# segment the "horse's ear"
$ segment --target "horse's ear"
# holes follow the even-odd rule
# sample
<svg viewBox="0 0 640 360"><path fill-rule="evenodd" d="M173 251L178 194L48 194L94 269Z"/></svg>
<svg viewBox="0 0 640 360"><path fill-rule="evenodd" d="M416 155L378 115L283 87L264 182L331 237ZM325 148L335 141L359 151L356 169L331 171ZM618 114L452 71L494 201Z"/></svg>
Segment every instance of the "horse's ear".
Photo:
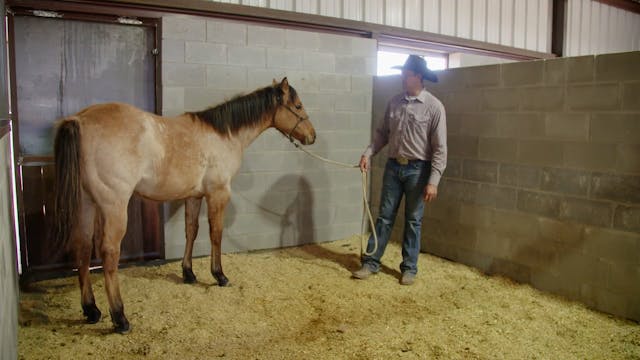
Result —
<svg viewBox="0 0 640 360"><path fill-rule="evenodd" d="M278 86L278 83L274 77L272 81L272 86Z"/></svg>
<svg viewBox="0 0 640 360"><path fill-rule="evenodd" d="M280 87L283 91L288 92L289 90L289 84L287 78L288 77L284 77L281 83L280 82Z"/></svg>

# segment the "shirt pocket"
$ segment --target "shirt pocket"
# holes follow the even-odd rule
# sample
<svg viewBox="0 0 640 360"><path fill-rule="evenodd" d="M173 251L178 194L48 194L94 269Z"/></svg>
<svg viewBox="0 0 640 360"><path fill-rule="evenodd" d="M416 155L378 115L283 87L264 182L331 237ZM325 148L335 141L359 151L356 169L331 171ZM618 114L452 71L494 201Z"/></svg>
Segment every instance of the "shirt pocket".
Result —
<svg viewBox="0 0 640 360"><path fill-rule="evenodd" d="M412 132L419 133L426 133L428 129L428 119L426 114L417 114L412 111L407 111L407 117L409 126Z"/></svg>

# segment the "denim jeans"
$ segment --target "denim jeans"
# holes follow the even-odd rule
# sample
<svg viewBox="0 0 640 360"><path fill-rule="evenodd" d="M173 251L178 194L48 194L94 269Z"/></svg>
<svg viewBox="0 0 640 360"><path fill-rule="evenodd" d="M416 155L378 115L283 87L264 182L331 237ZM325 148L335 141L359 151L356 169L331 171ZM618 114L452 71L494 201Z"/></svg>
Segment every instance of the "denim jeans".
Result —
<svg viewBox="0 0 640 360"><path fill-rule="evenodd" d="M403 260L400 266L401 272L417 273L417 263L420 250L421 226L424 209L423 192L429 177L431 166L429 161L414 160L405 165L401 165L394 159L389 159L386 164L384 172L379 214L376 221L376 230L378 238L378 247L376 252L370 256L364 255L362 260L363 266L367 266L372 272L378 272L380 268L380 261L388 243L402 197L405 196L405 219L402 246L402 254ZM375 241L372 234L368 241L367 254L373 250Z"/></svg>

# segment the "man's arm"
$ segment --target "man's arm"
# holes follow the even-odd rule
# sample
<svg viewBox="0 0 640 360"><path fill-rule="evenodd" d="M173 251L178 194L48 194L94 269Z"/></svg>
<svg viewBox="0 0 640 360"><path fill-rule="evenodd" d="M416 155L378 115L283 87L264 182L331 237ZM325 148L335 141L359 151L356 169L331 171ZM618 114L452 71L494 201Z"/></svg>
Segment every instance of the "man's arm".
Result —
<svg viewBox="0 0 640 360"><path fill-rule="evenodd" d="M444 108L440 103L439 110L434 117L433 126L430 130L430 142L432 150L431 167L431 171L428 183L425 187L423 194L424 201L429 202L433 200L437 197L437 187L446 167L447 161L447 143L446 116Z"/></svg>
<svg viewBox="0 0 640 360"><path fill-rule="evenodd" d="M368 171L370 166L369 161L370 157L376 154L388 143L389 131L390 103L388 104L386 109L384 118L382 124L376 128L373 138L373 142L369 145L361 157L359 164L361 171Z"/></svg>

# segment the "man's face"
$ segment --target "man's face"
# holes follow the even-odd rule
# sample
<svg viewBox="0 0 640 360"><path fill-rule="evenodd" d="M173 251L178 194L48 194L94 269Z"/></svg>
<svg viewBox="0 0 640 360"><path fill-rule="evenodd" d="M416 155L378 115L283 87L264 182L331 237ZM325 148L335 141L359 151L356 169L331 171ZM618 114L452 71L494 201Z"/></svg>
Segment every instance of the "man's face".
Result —
<svg viewBox="0 0 640 360"><path fill-rule="evenodd" d="M402 75L403 89L411 95L417 95L422 88L422 78L421 74L419 74L411 70L406 70L402 70Z"/></svg>

